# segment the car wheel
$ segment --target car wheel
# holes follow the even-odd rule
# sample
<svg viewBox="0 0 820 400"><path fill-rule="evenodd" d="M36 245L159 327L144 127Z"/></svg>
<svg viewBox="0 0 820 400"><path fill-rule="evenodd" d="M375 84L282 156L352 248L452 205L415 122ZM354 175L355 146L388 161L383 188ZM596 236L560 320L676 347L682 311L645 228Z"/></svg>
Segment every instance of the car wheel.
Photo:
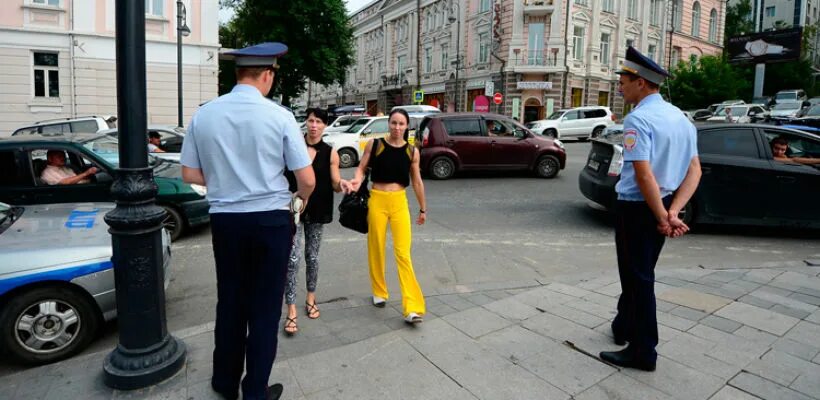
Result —
<svg viewBox="0 0 820 400"><path fill-rule="evenodd" d="M599 126L594 129L591 135L591 138L596 138L600 137L602 132L603 132L604 128Z"/></svg>
<svg viewBox="0 0 820 400"><path fill-rule="evenodd" d="M543 155L537 161L535 170L539 177L546 178L554 178L558 173L560 169L560 163L557 157L550 155Z"/></svg>
<svg viewBox="0 0 820 400"><path fill-rule="evenodd" d="M451 178L455 173L455 164L451 158L444 156L442 156L435 159L431 162L430 169L431 176L435 179L443 180Z"/></svg>
<svg viewBox="0 0 820 400"><path fill-rule="evenodd" d="M185 229L186 223L181 213L174 208L166 205L160 205L165 210L167 215L163 221L163 226L168 232L172 241L176 241L180 237L181 237Z"/></svg>
<svg viewBox="0 0 820 400"><path fill-rule="evenodd" d="M70 357L85 348L97 334L101 319L97 308L91 299L71 289L63 287L39 287L22 293L10 299L0 317L0 342L13 358L22 363L33 365L46 364Z"/></svg>
<svg viewBox="0 0 820 400"><path fill-rule="evenodd" d="M340 163L340 168L347 168L355 166L357 160L357 156L356 152L350 149L340 149L338 152Z"/></svg>
<svg viewBox="0 0 820 400"><path fill-rule="evenodd" d="M690 200L678 214L678 218L682 220L685 224L691 227L694 220L695 213L694 210L694 203Z"/></svg>
<svg viewBox="0 0 820 400"><path fill-rule="evenodd" d="M546 136L553 138L557 138L557 130L555 129L550 128L543 131L543 135Z"/></svg>

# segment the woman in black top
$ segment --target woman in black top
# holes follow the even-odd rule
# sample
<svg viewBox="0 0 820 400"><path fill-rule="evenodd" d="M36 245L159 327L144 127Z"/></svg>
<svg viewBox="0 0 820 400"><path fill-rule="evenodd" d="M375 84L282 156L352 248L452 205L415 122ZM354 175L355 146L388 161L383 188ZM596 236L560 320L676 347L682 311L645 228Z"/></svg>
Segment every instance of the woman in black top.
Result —
<svg viewBox="0 0 820 400"><path fill-rule="evenodd" d="M289 310L284 328L285 334L292 335L298 331L295 298L302 235L304 235L307 295L305 308L307 316L312 319L319 318L320 313L317 307L315 294L318 275L319 250L323 231L323 225L331 222L333 218L333 193L341 191L341 183L338 153L329 145L321 140L328 121L327 111L319 109L308 109L306 124L308 130L305 138L316 179L316 185L302 213L293 242L288 268L285 298Z"/></svg>
<svg viewBox="0 0 820 400"><path fill-rule="evenodd" d="M388 294L385 278L385 243L388 224L391 229L394 250L402 295L403 315L407 323L420 323L425 312L425 301L415 276L410 255L412 237L410 213L405 189L412 184L419 206L419 213L415 223L422 225L426 220L424 187L419 169L420 155L418 150L407 142L409 117L406 111L398 109L391 112L389 118L389 135L385 138L370 141L367 145L354 179L349 182L343 182L342 186L346 192L356 191L360 186L367 168L371 168L371 179L373 184L368 203L368 256L373 297L373 304L378 307L384 307Z"/></svg>

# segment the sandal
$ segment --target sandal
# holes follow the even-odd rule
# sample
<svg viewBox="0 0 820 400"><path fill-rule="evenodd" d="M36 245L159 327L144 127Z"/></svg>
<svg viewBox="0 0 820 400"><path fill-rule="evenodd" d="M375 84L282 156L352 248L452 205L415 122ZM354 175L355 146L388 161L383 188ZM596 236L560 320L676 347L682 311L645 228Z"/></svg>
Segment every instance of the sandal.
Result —
<svg viewBox="0 0 820 400"><path fill-rule="evenodd" d="M320 313L318 308L315 303L311 304L306 302L306 307L305 305L306 312L308 317L312 319L316 319L320 317Z"/></svg>
<svg viewBox="0 0 820 400"><path fill-rule="evenodd" d="M296 322L297 317L296 316L292 317L294 318L286 317L286 322L284 326L284 331L288 336L292 336L298 332L298 326Z"/></svg>

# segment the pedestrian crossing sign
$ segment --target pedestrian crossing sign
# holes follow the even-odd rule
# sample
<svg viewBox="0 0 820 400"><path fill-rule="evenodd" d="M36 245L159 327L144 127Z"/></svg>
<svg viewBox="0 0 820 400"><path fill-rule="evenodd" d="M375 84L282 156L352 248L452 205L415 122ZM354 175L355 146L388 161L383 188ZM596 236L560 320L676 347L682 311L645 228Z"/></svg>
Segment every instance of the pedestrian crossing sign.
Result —
<svg viewBox="0 0 820 400"><path fill-rule="evenodd" d="M421 103L423 102L424 92L420 90L414 92L414 102L417 103Z"/></svg>

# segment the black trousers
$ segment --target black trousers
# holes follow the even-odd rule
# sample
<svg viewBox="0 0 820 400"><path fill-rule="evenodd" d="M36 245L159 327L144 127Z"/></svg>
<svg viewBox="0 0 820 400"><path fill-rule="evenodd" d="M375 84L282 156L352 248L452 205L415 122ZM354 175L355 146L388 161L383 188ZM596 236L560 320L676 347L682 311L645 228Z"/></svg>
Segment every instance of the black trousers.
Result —
<svg viewBox="0 0 820 400"><path fill-rule="evenodd" d="M655 349L658 343L658 332L656 316L656 301L654 291L654 270L665 241L665 236L658 233L656 219L646 202L618 201L616 207L615 236L619 273L622 290L618 303L616 316L612 324L613 334L630 342L628 349L634 352L642 360L654 362L658 358ZM664 206L668 208L671 202L672 195L663 199Z"/></svg>
<svg viewBox="0 0 820 400"><path fill-rule="evenodd" d="M217 274L217 308L213 362L212 388L229 398L237 398L242 375L244 361L246 374L241 383L243 399L266 399L269 377L276 354L278 327L282 306L292 234L292 223L289 212L284 210L244 213L211 213L212 240Z"/></svg>

